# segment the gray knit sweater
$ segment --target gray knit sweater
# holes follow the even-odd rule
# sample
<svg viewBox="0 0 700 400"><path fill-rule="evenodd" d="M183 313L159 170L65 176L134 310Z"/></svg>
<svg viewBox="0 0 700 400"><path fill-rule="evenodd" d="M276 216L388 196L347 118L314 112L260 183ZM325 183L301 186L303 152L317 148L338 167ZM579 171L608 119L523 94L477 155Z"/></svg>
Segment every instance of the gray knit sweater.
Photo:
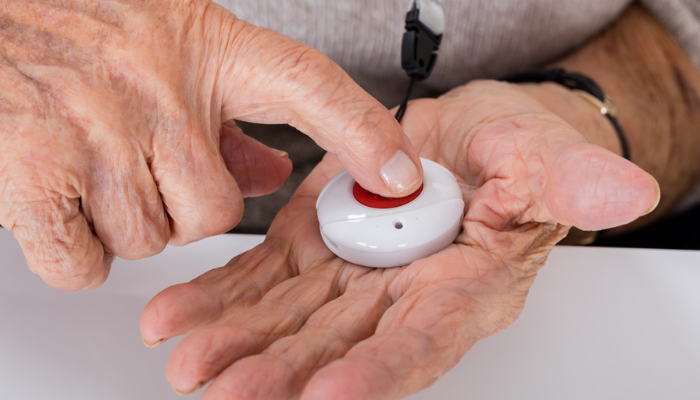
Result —
<svg viewBox="0 0 700 400"><path fill-rule="evenodd" d="M447 20L446 33L435 72L426 84L443 92L476 78L493 78L513 71L543 64L559 57L576 46L585 42L615 20L633 2L629 0L443 0ZM331 57L372 94L392 106L398 102L405 89L406 81L405 74L400 68L400 45L408 0L217 0L239 17L257 25L267 27L320 50ZM671 31L700 69L700 0L642 0L643 4Z"/></svg>
<svg viewBox="0 0 700 400"><path fill-rule="evenodd" d="M440 59L431 78L417 88L416 95L428 95L443 92L476 78L491 78L553 61L589 39L614 21L633 2L629 0L442 0L447 17L446 33L440 52ZM406 91L407 78L400 68L400 45L408 0L216 0L240 18L282 33L298 41L321 50L339 64L363 87L387 106L395 106ZM242 222L242 230L263 231L276 209L291 193L294 187L309 169L303 165L317 161L320 151L307 141L300 146L289 143L304 140L290 134L283 140L261 128L248 126L247 130L269 144L290 150L293 161L304 171L297 171L291 182L282 192L263 202L248 202L249 213ZM700 0L641 0L643 4L671 31L700 70Z"/></svg>

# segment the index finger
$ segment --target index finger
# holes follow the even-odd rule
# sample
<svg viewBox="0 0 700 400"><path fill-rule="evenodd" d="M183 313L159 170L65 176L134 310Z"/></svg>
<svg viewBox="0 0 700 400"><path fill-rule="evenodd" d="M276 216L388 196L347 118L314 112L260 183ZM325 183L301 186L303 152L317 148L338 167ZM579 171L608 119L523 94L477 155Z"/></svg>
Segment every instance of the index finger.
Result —
<svg viewBox="0 0 700 400"><path fill-rule="evenodd" d="M235 119L268 124L290 124L309 136L326 150L337 155L343 166L366 189L383 196L400 197L412 193L422 185L422 168L418 156L399 124L388 110L361 88L336 64L322 53L275 32L254 26L240 20L232 20L229 40L226 45L219 77L217 98L221 103L223 120Z"/></svg>

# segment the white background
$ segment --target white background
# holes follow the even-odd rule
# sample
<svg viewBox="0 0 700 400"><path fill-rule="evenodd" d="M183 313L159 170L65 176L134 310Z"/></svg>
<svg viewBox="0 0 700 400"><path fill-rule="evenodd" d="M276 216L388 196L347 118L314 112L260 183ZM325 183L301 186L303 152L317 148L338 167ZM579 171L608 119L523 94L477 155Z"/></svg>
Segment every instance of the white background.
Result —
<svg viewBox="0 0 700 400"><path fill-rule="evenodd" d="M429 389L410 399L700 399L700 252L557 247L534 284L524 312L512 327L477 344L459 365ZM116 261L107 284L88 293L66 293L48 288L26 269L21 251L9 232L0 229L0 366L0 399L55 400L180 399L170 388L164 376L167 357L178 340L172 340L152 350L142 345L138 327L141 311L151 297L169 285L187 281L212 268L224 265L232 256L262 241L262 236L223 235L183 248L168 248L161 256L135 262ZM189 397L198 399L201 393Z"/></svg>

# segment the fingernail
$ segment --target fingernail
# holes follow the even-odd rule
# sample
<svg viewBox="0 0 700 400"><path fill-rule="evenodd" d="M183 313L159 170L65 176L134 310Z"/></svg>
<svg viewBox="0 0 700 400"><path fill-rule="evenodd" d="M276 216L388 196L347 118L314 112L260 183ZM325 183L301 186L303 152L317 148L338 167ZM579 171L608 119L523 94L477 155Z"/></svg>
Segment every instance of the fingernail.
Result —
<svg viewBox="0 0 700 400"><path fill-rule="evenodd" d="M276 153L282 158L288 158L289 156L289 154L287 152L280 150L272 148L272 150Z"/></svg>
<svg viewBox="0 0 700 400"><path fill-rule="evenodd" d="M142 338L142 340L145 346L150 348L154 348L158 346L164 342L166 340L162 339L157 342L153 344L148 343L145 339Z"/></svg>
<svg viewBox="0 0 700 400"><path fill-rule="evenodd" d="M416 166L410 158L401 150L400 150L381 168L380 173L384 181L390 190L396 193L400 193L415 185L421 180Z"/></svg>
<svg viewBox="0 0 700 400"><path fill-rule="evenodd" d="M172 389L176 392L175 393L181 396L187 396L199 390L203 385L204 384L200 383L195 388L190 391L186 392L182 392L174 388Z"/></svg>
<svg viewBox="0 0 700 400"><path fill-rule="evenodd" d="M647 215L654 211L660 203L661 195L660 187L658 183L652 176L652 180L653 178L656 185L656 200L652 207L646 212L641 216L643 216Z"/></svg>

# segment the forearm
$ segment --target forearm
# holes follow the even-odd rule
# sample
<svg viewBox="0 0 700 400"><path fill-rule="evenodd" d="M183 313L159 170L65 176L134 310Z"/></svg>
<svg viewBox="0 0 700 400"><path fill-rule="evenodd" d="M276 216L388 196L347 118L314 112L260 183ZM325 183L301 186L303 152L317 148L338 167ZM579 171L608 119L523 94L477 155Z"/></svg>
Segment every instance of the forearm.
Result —
<svg viewBox="0 0 700 400"><path fill-rule="evenodd" d="M669 212L700 179L700 159L697 154L700 146L700 76L691 62L669 33L655 19L639 6L633 6L610 28L578 50L553 65L591 76L613 100L619 109L619 121L629 142L632 160L656 178L661 188L662 198L657 210L632 225L647 223ZM619 154L621 148L611 124L583 98L555 84L523 86L522 88L576 128L589 140Z"/></svg>

